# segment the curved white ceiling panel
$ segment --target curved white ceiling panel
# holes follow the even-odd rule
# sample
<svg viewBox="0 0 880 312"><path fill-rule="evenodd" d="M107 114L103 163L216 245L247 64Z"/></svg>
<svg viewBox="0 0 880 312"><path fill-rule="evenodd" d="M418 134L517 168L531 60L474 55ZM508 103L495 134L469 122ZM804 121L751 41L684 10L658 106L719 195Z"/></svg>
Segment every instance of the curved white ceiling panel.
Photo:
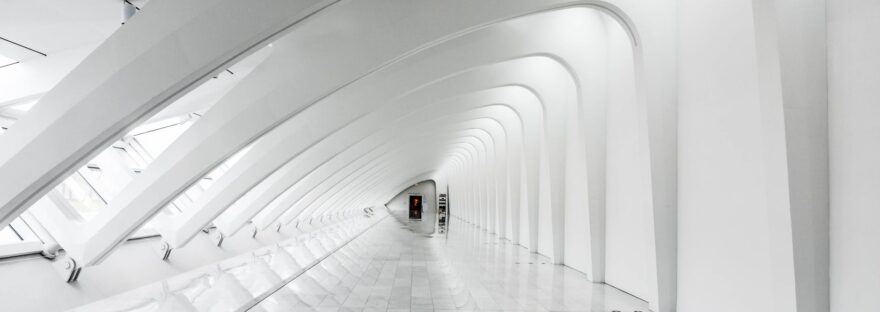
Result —
<svg viewBox="0 0 880 312"><path fill-rule="evenodd" d="M144 120L164 106L224 69L224 65L244 56L269 39L332 2L303 1L270 1L257 4L234 1L217 1L208 5L198 2L157 2L112 35L54 88L42 98L37 106L0 139L4 149L0 151L0 175L17 182L0 187L0 226L6 226L22 209L26 208L94 154L120 137L138 121Z"/></svg>
<svg viewBox="0 0 880 312"><path fill-rule="evenodd" d="M368 115L354 123L339 125L344 129L329 134L331 138L340 138L348 141L342 144L326 139L317 146L334 145L338 148L342 148L360 140L386 123L397 118L405 113L418 108L418 104L423 105L429 103L431 99L443 94L455 94L462 91L454 89L455 85L448 82L446 87L433 93L423 89L421 92L411 93L402 99L392 100L396 105L387 105L379 109L375 109ZM265 153L265 155L277 157L274 164L272 160L266 158L260 159L256 156L258 147L267 141L269 137L281 130L287 130L282 127L277 128L264 139L235 166L240 168L248 162L268 167L262 171L249 168L239 170L240 174L227 174L210 189L204 198L207 198L214 194L236 194L251 188L260 179L273 172L278 172L280 165L280 161L284 161L284 155L298 155L296 151L288 151L296 146L296 142L312 142L307 139L298 139L284 138L284 142L290 142ZM490 79L486 76L472 75L470 80L466 79L458 83L458 87L471 88L479 88L487 86L503 85L507 83L527 83L507 80L517 77L510 71L503 71L494 79ZM345 118L339 114L329 114L318 111L320 117L310 117L311 120L319 120L324 124L329 124L336 118ZM217 211L221 211L230 205L236 198L228 197L225 202L205 204L204 207L218 207ZM237 191L226 188L222 181L227 181L240 185L241 189ZM364 102L359 103L357 107L369 107L369 96L360 97ZM206 225L210 219L190 229L193 234ZM291 129L290 133L307 133L302 130ZM312 126L305 128L313 132L317 127ZM252 176L251 180L244 178L241 174ZM413 101L411 105L406 105L409 101ZM302 125L302 122L294 124ZM199 212L205 211L199 208ZM216 215L210 217L212 220ZM310 113L307 111L302 114ZM317 157L326 157L322 155Z"/></svg>
<svg viewBox="0 0 880 312"><path fill-rule="evenodd" d="M234 206L224 212L215 222L222 232L230 235L239 229L257 213L271 202L278 199L285 187L289 187L298 182L306 172L302 172L309 168L309 174L315 173L320 179L320 173L311 166L300 162L292 161L274 173L273 176L262 182L261 185L271 183L271 187L276 187L275 192L271 194L268 189L262 189L260 195L264 198L262 202L246 201L239 200ZM349 151L356 146L336 145L339 150L335 153L313 154L316 149L311 149L298 156L295 161L304 158L313 164L324 166L349 163L353 156ZM429 125L442 126L433 120L439 115L443 114L444 110L455 111L457 107L450 106L434 106L431 110L425 109L419 110L415 113L408 113L402 118L411 123L416 122L422 127ZM413 130L403 128L394 124L387 124L382 126L382 133L371 134L369 138L356 137L358 141L362 140L360 145L371 144L366 142L387 142L389 136L407 134ZM494 111L510 112L508 123L508 127L512 127L519 142L521 137L520 122L516 114L503 107L499 107ZM285 175L286 179L284 183L278 179L272 179L277 175ZM298 174L289 176L285 173L290 170L298 170ZM289 195L285 198L298 198L298 195ZM242 199L248 198L255 191L252 191ZM460 102L470 104L468 99ZM475 100L479 103L488 103L485 101ZM332 155L328 158L321 158L327 155ZM287 167L293 163L298 165ZM344 158L336 161L337 157ZM283 206L291 204L278 204ZM346 149L343 154L342 148Z"/></svg>
<svg viewBox="0 0 880 312"><path fill-rule="evenodd" d="M237 118L240 122L234 127L226 127L216 131L204 130L211 127L212 116L227 117L229 112L225 110L228 106L224 106L224 99L208 112L205 117L165 152L146 170L144 175L129 186L127 191L110 203L110 208L95 220L95 225L84 236L84 240L89 242L89 248L99 253L84 256L84 263L90 263L104 255L99 250L109 250L109 246L101 246L108 244L114 244L114 242L105 240L103 244L99 240L103 237L117 237L120 233L133 231L142 221L131 216L143 215L145 211L154 212L164 206L167 201L160 201L164 198L172 198L178 194L193 181L210 169L215 163L210 160L215 158L217 162L222 161L222 155L229 154L225 150L232 151L248 142L236 143L235 139L252 130L259 131L259 125L263 123L266 130L276 125L272 121L285 114L277 114L282 110L295 109L296 105L290 105L289 103L296 103L296 98L288 90L300 90L295 86L282 85L275 91L270 92L268 98L254 95L254 98L263 99L247 106L247 110L240 113ZM487 40L508 49L498 58L501 59L537 53L545 53L545 49L552 50L553 45L536 50L525 42L515 42L504 44L504 40L489 40L496 37L505 38L505 27L491 27L469 36L463 36L463 40L472 40L476 42ZM351 93L357 94L357 85L366 86L371 86L370 82L386 71L394 73L393 67L388 69L379 71L374 75L367 76L361 81L337 92L324 99L321 103L334 100L341 105L352 99L345 96L355 97ZM556 14L568 14L572 20L580 20L579 15L572 16L568 10L545 12L538 16L521 19L543 18L550 27L560 27L571 25L558 23L559 16L542 16ZM450 61L468 56L480 55L466 49L457 49L447 48L452 51L446 51L441 47L450 45L442 45L436 49L427 49L415 55L420 55L439 50L442 55L451 53ZM356 110L339 108L334 109L327 105L315 105L314 108L302 111L306 114L310 111L316 111L318 115L324 116L334 112L355 114ZM551 154L561 158L564 151L559 149L564 145L565 138L561 133L547 133L549 139L556 143L550 145L558 148ZM312 116L311 120L307 115L296 115L287 124L307 128L311 131L316 131L313 126L298 123L297 118L306 120L317 121ZM556 46L561 50L570 50L575 53L573 49L578 47L569 44L569 38L561 38L556 40ZM555 184L557 189L561 189L562 182L561 169L564 160L551 162L557 164ZM175 146L183 146L193 151L182 158L178 155ZM180 159L176 166L172 168L162 168L165 159ZM218 192L214 194L227 194L232 201L243 193L238 192ZM262 142L282 142L284 136L279 134L275 140L270 139L274 131ZM143 189L147 182L152 180L152 177L162 178L155 183L153 188ZM287 54L279 45L277 50L271 58L279 58ZM285 153L269 153L270 157L283 160L287 157ZM319 123L314 126L328 126L325 132L335 130L334 126L326 123ZM577 116L576 114L566 114L561 110L557 110L555 115L557 119L564 115ZM535 26L522 20L519 26L524 29ZM275 79L288 82L295 81L289 78L297 76L287 73L284 79ZM196 225L203 224L211 218L211 214L207 214L205 219L195 222ZM182 181L176 183L168 179L176 177L186 178ZM570 9L584 12L580 14L595 14L586 9ZM271 59L260 66L276 66ZM574 100L560 100L559 102L574 105ZM293 135L308 135L301 131L293 130ZM251 76L261 76L261 69L257 69ZM317 76L312 71L305 75L311 79ZM381 85L373 86L373 90L386 90ZM483 59L490 61L491 53L486 52ZM248 155L260 155L260 147ZM441 68L447 64L440 62L432 65ZM259 179L264 177L258 172L251 175ZM260 113L263 117L261 118L246 112ZM365 112L368 107L355 106ZM244 88L248 86L246 81L238 88ZM467 68L468 63L460 65L463 70ZM478 58L473 58L475 63L470 64L480 64ZM563 120L554 120L554 123L563 124ZM548 93L547 97L556 96L557 93ZM275 129L278 130L285 129L284 124ZM230 203L220 205L221 209L227 207ZM153 174L162 169L163 175ZM174 184L178 185L177 189L170 188ZM541 66L537 65L531 65L539 70ZM210 133L205 137L199 137L204 133ZM522 33L514 28L513 33ZM400 66L410 62L399 62ZM262 154L267 154L270 150L264 150ZM266 168L272 169L269 162ZM291 34L298 34L299 29ZM556 223L562 220L557 217ZM237 90L233 90L230 94L234 94ZM307 102L302 102L307 105L312 105ZM584 41L592 38L585 37ZM389 85L388 89L395 90ZM531 70L527 66L524 70ZM560 236L561 232L554 234ZM562 198L557 200L562 203ZM547 36L535 36L543 38ZM588 41L583 45L589 45ZM406 74L400 77L408 77ZM560 127L558 131L564 131ZM124 209L113 207L125 207ZM266 107L260 105L270 105ZM209 145L215 141L214 145ZM561 193L556 195L561 197ZM554 30L551 28L546 31ZM543 32L534 32L538 34ZM241 98L231 97L235 99ZM355 117L359 115L351 115ZM278 95L283 94L287 96Z"/></svg>

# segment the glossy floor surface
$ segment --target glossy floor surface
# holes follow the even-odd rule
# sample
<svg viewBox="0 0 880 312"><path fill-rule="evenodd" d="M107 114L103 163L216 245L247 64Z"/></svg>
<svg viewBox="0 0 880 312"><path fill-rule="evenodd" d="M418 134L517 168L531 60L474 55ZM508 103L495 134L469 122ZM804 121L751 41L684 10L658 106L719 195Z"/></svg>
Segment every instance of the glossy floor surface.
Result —
<svg viewBox="0 0 880 312"><path fill-rule="evenodd" d="M647 303L609 286L591 283L584 274L563 266L550 264L548 259L486 233L472 226L453 219L445 234L422 235L426 224L422 222L404 222L388 217L258 304L250 311L452 311L456 310L479 311L649 311Z"/></svg>

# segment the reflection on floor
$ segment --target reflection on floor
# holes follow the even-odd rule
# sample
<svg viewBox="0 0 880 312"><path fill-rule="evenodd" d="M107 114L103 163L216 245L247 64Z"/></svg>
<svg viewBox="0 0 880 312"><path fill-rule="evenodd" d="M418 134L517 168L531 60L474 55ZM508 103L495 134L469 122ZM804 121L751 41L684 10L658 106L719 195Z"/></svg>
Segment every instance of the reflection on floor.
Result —
<svg viewBox="0 0 880 312"><path fill-rule="evenodd" d="M451 220L448 235L424 235L391 217L386 219L257 305L250 311L435 311L458 310L481 311L649 311L646 303L611 287L589 282L583 274L563 266L551 265L546 257L530 253L522 247L515 246L457 220Z"/></svg>
<svg viewBox="0 0 880 312"><path fill-rule="evenodd" d="M437 221L436 214L432 213L427 213L422 215L422 219L409 219L407 211L399 211L389 210L389 214L395 218L396 218L398 222L402 223L411 229L413 232L421 234L435 234L435 226Z"/></svg>
<svg viewBox="0 0 880 312"><path fill-rule="evenodd" d="M316 265L331 265L323 260L332 255L340 256L335 252L388 216L384 211L379 211L369 218L355 213L331 220L331 225L306 225L301 228L290 229L291 239L183 273L168 279L163 280L79 307L73 310L79 312L129 311L134 312L173 312L188 311L197 312L244 311L255 306L268 296L283 288Z"/></svg>

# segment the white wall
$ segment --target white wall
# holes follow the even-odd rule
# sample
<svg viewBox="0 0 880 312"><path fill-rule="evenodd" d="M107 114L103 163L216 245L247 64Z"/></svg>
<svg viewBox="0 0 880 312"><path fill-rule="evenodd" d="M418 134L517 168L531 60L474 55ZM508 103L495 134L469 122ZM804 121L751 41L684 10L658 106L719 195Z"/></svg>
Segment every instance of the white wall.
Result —
<svg viewBox="0 0 880 312"><path fill-rule="evenodd" d="M550 167L548 158L545 153L542 158L539 176L539 183L538 187L539 191L538 220L537 232L538 236L537 246L531 246L531 250L549 257L554 254L554 249L552 231L552 209L550 177ZM542 149L546 151L546 148Z"/></svg>
<svg viewBox="0 0 880 312"><path fill-rule="evenodd" d="M766 36L775 34L772 23L766 20L764 8L756 7L749 1L719 1L685 0L679 2L679 140L678 307L678 311L795 311L793 258L791 248L791 220L789 214L783 116L779 86L778 63L772 63L773 48L777 43Z"/></svg>
<svg viewBox="0 0 880 312"><path fill-rule="evenodd" d="M792 242L796 284L797 306L799 312L820 312L829 311L829 190L828 167L828 103L826 61L826 0L775 0L775 9L781 88L784 112L786 158L787 164L792 232Z"/></svg>
<svg viewBox="0 0 880 312"><path fill-rule="evenodd" d="M631 50L626 42L620 42L620 38L610 38L608 45L608 58L607 111L606 226L606 262L605 282L645 300L654 300L653 295L656 291L656 284L651 285L657 270L652 245L654 241L650 181L644 125L634 91L634 73Z"/></svg>
<svg viewBox="0 0 880 312"><path fill-rule="evenodd" d="M873 0L828 0L828 59L830 158L831 238L831 311L864 311L877 310L877 296L880 292L880 214L880 128L880 32L880 3Z"/></svg>
<svg viewBox="0 0 880 312"><path fill-rule="evenodd" d="M530 250L534 250L537 246L531 246L531 243L529 239L530 235L530 228L529 226L530 218L528 206L529 201L528 192L522 191L517 192L521 198L520 199L521 206L520 209L520 222L519 226L520 234L520 244ZM526 179L521 179L520 190L527 190L527 183ZM521 167L522 172L526 172L526 167L525 162L522 162Z"/></svg>
<svg viewBox="0 0 880 312"><path fill-rule="evenodd" d="M585 67L590 68L582 79L590 83L582 83L582 103L591 103L580 107L580 126L576 134L567 136L566 173L564 239L564 264L585 273L593 281L604 281L603 275L593 270L591 251L595 249L597 254L601 254L604 237L592 238L591 233L604 233L603 226L605 220L592 220L591 211L603 211L601 203L604 197L601 191L590 193L590 171L594 171L592 177L604 177L604 158L602 154L605 144L605 113L607 100L606 83L609 67L608 60L609 53L619 52L620 47L609 48L609 41L616 40L623 43L624 52L630 52L629 37L608 14L592 12L586 18L582 18L579 22L585 24L577 34L581 37L586 37L591 44L584 48L583 57L586 61ZM594 186L604 187L604 183L598 182ZM591 149L596 151L595 155L588 153ZM602 197L598 200L592 199L591 196ZM592 163L584 159L593 159ZM573 114L570 118L579 117Z"/></svg>

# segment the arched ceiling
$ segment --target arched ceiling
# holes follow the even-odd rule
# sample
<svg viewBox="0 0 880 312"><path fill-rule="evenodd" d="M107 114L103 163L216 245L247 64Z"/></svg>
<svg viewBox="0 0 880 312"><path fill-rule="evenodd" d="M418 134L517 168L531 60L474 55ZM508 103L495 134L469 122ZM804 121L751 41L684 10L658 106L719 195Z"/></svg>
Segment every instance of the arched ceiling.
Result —
<svg viewBox="0 0 880 312"><path fill-rule="evenodd" d="M242 204L251 211L230 222L229 230L234 231L296 182L325 158L342 153L348 146L423 105L444 106L435 99L486 90L482 104L497 103L512 105L510 98L526 90L539 101L518 110L518 114L538 117L520 122L536 129L527 145L540 142L542 122L565 124L564 116L565 106L576 104L582 80L590 75L578 75L577 69L588 72L591 57L605 53L608 33L627 34L613 18L591 7L578 6L477 25L442 36L426 35L454 27L437 17L421 20L419 28L402 28L366 14L363 10L378 11L382 8L345 2L322 12L320 18L309 19L273 43L272 54L240 83L234 87L193 126L178 139L96 217L75 241L83 245L81 258L88 264L100 259L123 237L132 232L198 179L238 150L254 142L252 149L199 199L194 209L159 222L158 231L179 247L250 191L265 183L263 194L256 203ZM357 58L343 45L365 45L375 47L375 52L362 48ZM547 133L550 141L564 137L560 133ZM174 23L168 23L167 30L177 36ZM199 8L190 8L191 17L200 14ZM415 175L404 168L395 168L405 175ZM377 140L388 140L389 134L374 136ZM405 34L410 35L412 43L399 39ZM388 33L379 31L371 25L388 28ZM127 37L125 28L114 36ZM19 126L26 129L29 123L26 118ZM551 127L547 131L565 131L559 127ZM139 31L133 19L131 32ZM370 62L372 52L374 57L384 62ZM400 54L408 45L417 47ZM392 45L377 45L393 39ZM435 109L433 114L443 113L444 109ZM122 71L107 73L118 77ZM338 19L350 22L336 25ZM10 134L3 139L21 137ZM146 56L136 61L149 62ZM550 145L562 148L563 142ZM539 156L531 152L532 161Z"/></svg>
<svg viewBox="0 0 880 312"><path fill-rule="evenodd" d="M565 203L566 163L585 158L589 167L602 167L605 105L611 100L605 88L614 84L620 92L635 93L639 41L630 23L616 6L598 1L515 1L448 4L426 2L410 5L364 1L276 1L253 3L217 0L215 4L153 2L111 36L51 91L0 140L8 148L0 152L0 173L21 182L0 188L0 226L5 225L79 166L151 116L175 114L163 109L236 62L261 49L262 56L225 91L187 99L191 104L220 98L92 219L66 227L62 244L68 256L85 266L99 264L118 244L149 221L171 248L182 248L208 225L215 225L220 235L233 235L252 222L258 231L373 206L382 204L410 184L427 179L481 179L479 193L471 199L485 205L485 211L471 212L476 219L506 232L507 217L519 221L519 212L501 212L505 200L520 201L519 196L507 196L508 186L495 182L509 177L524 181L529 233L522 243L537 249L539 193L546 186L551 202ZM185 210L177 214L158 214L171 202L236 153L241 157ZM540 228L559 238L542 248L560 262L563 254L561 203L553 206L549 225ZM609 81L609 72L621 72L620 81ZM173 105L174 111L186 111L191 105ZM603 171L589 172L599 180Z"/></svg>

